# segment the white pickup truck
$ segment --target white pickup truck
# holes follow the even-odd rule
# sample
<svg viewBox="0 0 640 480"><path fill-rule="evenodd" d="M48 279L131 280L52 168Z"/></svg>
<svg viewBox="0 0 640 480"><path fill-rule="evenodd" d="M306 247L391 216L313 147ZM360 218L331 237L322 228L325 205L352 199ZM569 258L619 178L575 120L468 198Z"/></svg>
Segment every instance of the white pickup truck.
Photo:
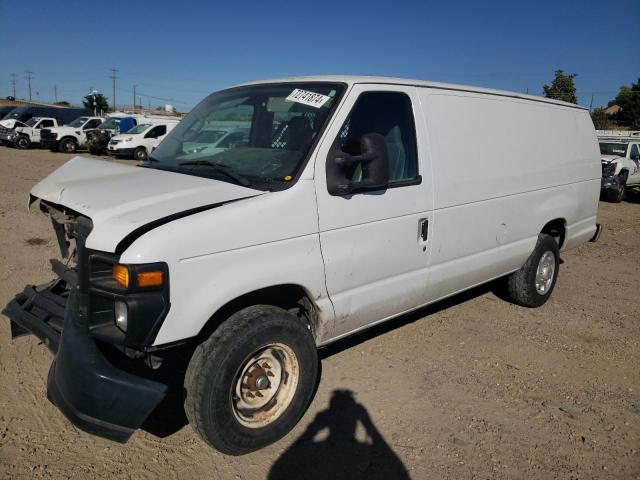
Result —
<svg viewBox="0 0 640 480"><path fill-rule="evenodd" d="M623 201L627 189L640 186L640 131L597 131L601 155L602 171L602 181L601 188L603 197L607 200L618 204Z"/></svg>
<svg viewBox="0 0 640 480"><path fill-rule="evenodd" d="M80 149L85 147L87 136L87 131L94 129L104 121L103 117L82 116L77 118L67 125L52 128L48 128L41 131L41 143L43 147L48 148L53 151L60 151L66 153L73 153Z"/></svg>
<svg viewBox="0 0 640 480"><path fill-rule="evenodd" d="M40 144L41 138L41 130L47 128L52 128L60 126L58 120L54 118L40 117L33 117L25 123L25 126L16 126L10 134L10 140L15 147L22 149L27 149Z"/></svg>
<svg viewBox="0 0 640 480"><path fill-rule="evenodd" d="M176 369L175 358L190 359L177 395L184 395L184 412L202 440L224 453L240 455L277 441L295 426L313 398L319 371L317 348L486 282L498 280L513 303L530 308L543 306L555 288L562 252L599 237L600 227L596 222L601 171L597 139L588 110L569 103L505 91L394 78L327 76L278 79L241 85L209 95L172 130L145 163L137 167L76 156L32 188L29 203L50 217L64 260L51 260L56 279L42 287L28 286L2 311L10 320L12 337L33 332L55 355L48 377L47 396L79 429L124 443L164 398L169 388L149 367ZM224 131L223 121L241 121L248 135L206 154L187 147L205 131ZM127 362L137 363L135 376ZM378 376L394 375L391 368Z"/></svg>

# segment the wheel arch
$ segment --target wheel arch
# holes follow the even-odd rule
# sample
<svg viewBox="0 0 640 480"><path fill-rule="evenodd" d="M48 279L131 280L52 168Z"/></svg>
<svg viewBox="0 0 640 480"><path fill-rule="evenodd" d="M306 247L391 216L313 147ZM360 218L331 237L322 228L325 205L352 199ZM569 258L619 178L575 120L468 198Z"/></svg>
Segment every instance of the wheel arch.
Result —
<svg viewBox="0 0 640 480"><path fill-rule="evenodd" d="M557 240L559 250L563 247L565 241L566 235L566 219L562 218L556 218L546 223L540 231L540 233L549 235L553 237Z"/></svg>
<svg viewBox="0 0 640 480"><path fill-rule="evenodd" d="M228 301L214 312L204 325L196 337L198 342L202 341L207 338L231 315L247 307L257 305L268 305L281 308L293 314L302 322L306 323L317 342L319 333L319 309L308 290L301 285L290 283L267 286L245 293Z"/></svg>

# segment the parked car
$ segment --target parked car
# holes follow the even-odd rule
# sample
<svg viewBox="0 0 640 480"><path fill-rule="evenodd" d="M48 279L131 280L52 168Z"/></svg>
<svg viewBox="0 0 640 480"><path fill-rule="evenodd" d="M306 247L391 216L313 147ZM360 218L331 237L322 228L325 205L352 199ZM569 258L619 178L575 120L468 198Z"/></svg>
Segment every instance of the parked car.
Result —
<svg viewBox="0 0 640 480"><path fill-rule="evenodd" d="M27 121L24 126L17 126L11 131L4 135L0 133L0 140L10 142L14 146L21 149L26 149L40 145L42 129L52 128L60 126L57 118L39 117L33 117Z"/></svg>
<svg viewBox="0 0 640 480"><path fill-rule="evenodd" d="M601 230L596 221L601 172L597 140L588 110L577 105L523 94L456 85L373 77L312 77L245 84L210 95L182 120L140 167L76 157L33 187L29 199L51 218L64 259L73 251L73 261L52 261L57 280L40 287L28 286L5 309L13 336L32 332L56 355L48 376L48 398L79 428L100 436L125 442L167 394L168 387L139 368L135 376L124 368L126 356L159 368L171 367L173 352L191 356L184 380L184 410L195 431L210 445L227 454L243 454L277 441L295 426L313 397L318 373L318 347L494 279L501 279L511 302L527 307L543 306L553 292L560 266L560 253L597 238ZM230 119L242 119L251 132L247 140L193 160L183 146L205 131ZM102 345L116 347L110 355Z"/></svg>
<svg viewBox="0 0 640 480"><path fill-rule="evenodd" d="M86 116L80 116L67 125L43 129L41 131L41 146L48 148L52 151L60 151L64 153L73 153L81 149L85 148L87 131L94 129L104 121L104 117Z"/></svg>
<svg viewBox="0 0 640 480"><path fill-rule="evenodd" d="M154 150L165 137L177 124L179 120L171 120L160 123L140 123L126 133L113 136L108 143L108 153L112 156L133 158L140 161L146 160L150 152Z"/></svg>
<svg viewBox="0 0 640 480"><path fill-rule="evenodd" d="M602 166L602 181L601 186L602 196L610 202L619 203L623 201L626 189L640 186L640 131L598 131L599 142Z"/></svg>
<svg viewBox="0 0 640 480"><path fill-rule="evenodd" d="M87 139L87 146L91 154L99 155L107 152L109 142L113 136L126 133L131 129L142 123L147 124L164 124L179 121L179 117L167 116L154 116L148 115L113 113L105 121L105 122L89 133Z"/></svg>
<svg viewBox="0 0 640 480"><path fill-rule="evenodd" d="M192 160L197 158L210 156L228 149L247 145L249 140L249 128L235 128L228 131L214 130L205 130L198 135L194 140L187 141L183 143L184 160ZM207 139L211 139L213 136L210 132L221 133L214 141L207 142Z"/></svg>

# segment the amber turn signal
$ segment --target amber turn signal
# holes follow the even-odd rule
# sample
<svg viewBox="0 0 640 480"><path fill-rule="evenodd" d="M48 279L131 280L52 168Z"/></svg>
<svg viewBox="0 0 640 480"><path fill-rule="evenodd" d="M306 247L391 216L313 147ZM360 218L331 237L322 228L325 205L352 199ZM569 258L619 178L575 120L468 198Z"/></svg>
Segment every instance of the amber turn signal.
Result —
<svg viewBox="0 0 640 480"><path fill-rule="evenodd" d="M141 272L137 274L137 287L145 287L162 286L164 281L164 273L161 271L151 271L147 272Z"/></svg>
<svg viewBox="0 0 640 480"><path fill-rule="evenodd" d="M121 286L126 289L129 287L130 277L128 268L124 265L118 264L113 265L113 277L116 282Z"/></svg>

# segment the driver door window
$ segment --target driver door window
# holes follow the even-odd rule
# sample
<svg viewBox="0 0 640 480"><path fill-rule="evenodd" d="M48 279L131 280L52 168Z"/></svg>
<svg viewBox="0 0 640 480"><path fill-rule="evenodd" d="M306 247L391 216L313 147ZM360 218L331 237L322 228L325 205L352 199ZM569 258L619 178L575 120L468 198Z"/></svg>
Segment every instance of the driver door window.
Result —
<svg viewBox="0 0 640 480"><path fill-rule="evenodd" d="M360 140L363 135L376 132L384 137L389 157L389 185L404 184L418 179L416 138L411 101L405 93L397 92L366 92L359 97L351 113L344 124L338 136L341 150L353 156L360 155ZM361 165L356 165L351 173L351 178L353 182L363 181Z"/></svg>

